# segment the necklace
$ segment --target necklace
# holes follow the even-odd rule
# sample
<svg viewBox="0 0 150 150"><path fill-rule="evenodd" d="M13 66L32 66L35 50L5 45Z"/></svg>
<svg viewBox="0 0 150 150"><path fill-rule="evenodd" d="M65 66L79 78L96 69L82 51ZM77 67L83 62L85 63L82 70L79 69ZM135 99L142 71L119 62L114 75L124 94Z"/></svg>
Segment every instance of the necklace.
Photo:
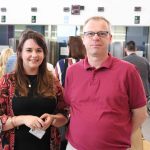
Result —
<svg viewBox="0 0 150 150"><path fill-rule="evenodd" d="M29 84L28 87L31 88L31 84Z"/></svg>
<svg viewBox="0 0 150 150"><path fill-rule="evenodd" d="M28 75L29 82L28 85L29 88L33 87L37 80L37 75Z"/></svg>

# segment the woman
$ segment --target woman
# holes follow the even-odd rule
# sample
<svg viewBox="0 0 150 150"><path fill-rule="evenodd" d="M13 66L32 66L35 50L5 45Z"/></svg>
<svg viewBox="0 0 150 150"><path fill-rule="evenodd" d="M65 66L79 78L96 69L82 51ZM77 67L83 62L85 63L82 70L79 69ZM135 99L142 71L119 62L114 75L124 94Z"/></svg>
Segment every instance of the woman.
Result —
<svg viewBox="0 0 150 150"><path fill-rule="evenodd" d="M71 65L77 62L81 59L85 59L84 58L86 54L85 46L84 45L80 36L70 36L67 44L67 48L69 52L68 58L62 59L57 62L56 65L55 69L56 75L60 81L61 85L64 86L65 80L65 76L67 68Z"/></svg>
<svg viewBox="0 0 150 150"><path fill-rule="evenodd" d="M79 61L79 60L84 58L86 54L85 46L84 45L80 36L70 36L67 44L67 48L69 52L69 54L68 58L62 59L57 62L55 69L56 75L58 78L62 86L64 87L66 71L69 66ZM65 138L65 134L67 127L65 126L60 128L61 138L61 146L60 150L64 150L66 149L67 141Z"/></svg>
<svg viewBox="0 0 150 150"><path fill-rule="evenodd" d="M5 48L7 49L3 49L0 56L0 77L2 77L5 73L6 65L8 58L14 54L14 53L13 49L9 48Z"/></svg>
<svg viewBox="0 0 150 150"><path fill-rule="evenodd" d="M19 43L17 50L17 62L16 67L14 72L4 75L0 81L0 120L2 124L1 141L0 149L9 150L48 150L59 150L59 136L56 127L59 127L67 123L67 114L65 110L65 104L63 100L63 96L62 89L60 85L58 80L56 80L51 72L47 68L47 63L46 59L47 53L47 49L44 38L42 35L37 32L31 30L27 30L22 33L20 38Z"/></svg>

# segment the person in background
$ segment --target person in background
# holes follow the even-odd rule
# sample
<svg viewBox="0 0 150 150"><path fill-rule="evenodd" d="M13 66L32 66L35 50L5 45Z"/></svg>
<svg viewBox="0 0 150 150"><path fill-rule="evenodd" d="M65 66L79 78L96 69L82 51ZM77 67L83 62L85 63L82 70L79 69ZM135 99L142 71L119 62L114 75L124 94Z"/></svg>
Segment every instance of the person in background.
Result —
<svg viewBox="0 0 150 150"><path fill-rule="evenodd" d="M47 61L46 59L48 51L43 35L35 31L30 30L26 30L22 32L17 49L17 61L15 70L12 72L3 76L0 81L0 123L2 126L1 130L2 130L0 138L0 149L7 150L44 150L59 150L59 133L57 128L67 123L68 119L68 114L65 109L66 105L63 98L63 90L57 78L55 78L51 71L48 71L47 66Z"/></svg>
<svg viewBox="0 0 150 150"><path fill-rule="evenodd" d="M5 49L3 49L0 56L0 77L2 77L6 72L5 71L7 62L10 56L14 54L13 49L9 48Z"/></svg>
<svg viewBox="0 0 150 150"><path fill-rule="evenodd" d="M141 78L143 82L144 87L146 96L148 98L150 95L150 65L147 59L143 57L139 56L136 54L137 50L137 49L136 45L134 41L130 41L126 43L125 48L126 49L124 49L127 55L127 56L122 59L126 61L127 61L135 65L137 68L140 74Z"/></svg>
<svg viewBox="0 0 150 150"><path fill-rule="evenodd" d="M63 87L64 87L65 80L65 76L67 68L71 65L77 62L85 57L86 53L85 47L83 43L82 38L79 36L70 36L67 44L67 50L69 51L69 55L68 58L62 59L57 62L56 65L55 69L56 75L58 78ZM60 129L62 142L61 143L61 150L66 150L67 140L65 138L65 132L67 127L61 127Z"/></svg>
<svg viewBox="0 0 150 150"><path fill-rule="evenodd" d="M67 133L66 135L68 142L66 150L125 150L130 149L131 145L131 139L132 135L141 125L147 117L146 106L146 99L143 86L139 74L134 65L131 64L119 59L112 56L108 51L109 46L112 40L111 29L109 21L105 18L99 16L95 16L88 19L85 23L83 27L83 42L86 48L87 57L79 62L71 66L67 69L65 83L65 99L66 103L70 106L70 120Z"/></svg>
<svg viewBox="0 0 150 150"><path fill-rule="evenodd" d="M55 70L53 65L51 63L47 62L47 68L49 71L53 71L52 72L56 77L55 73Z"/></svg>
<svg viewBox="0 0 150 150"><path fill-rule="evenodd" d="M148 101L150 94L150 66L148 60L145 58L137 55L136 53L137 49L136 45L134 41L130 41L126 43L125 48L126 49L124 49L127 55L127 56L122 59L133 64L136 66L140 74L141 78L143 82L144 87L146 96L147 97L147 101ZM133 149L137 150L139 149L141 150L140 146L140 144L142 148L142 137L143 139L140 127L135 133L132 140L132 149L135 150ZM148 109L148 113L150 113L150 111L148 107L147 107ZM150 105L146 105L148 106Z"/></svg>
<svg viewBox="0 0 150 150"><path fill-rule="evenodd" d="M14 54L9 57L6 63L6 65L5 72L8 73L12 72L14 70L16 63L16 61L17 57L15 52Z"/></svg>
<svg viewBox="0 0 150 150"><path fill-rule="evenodd" d="M65 80L65 76L67 68L71 65L79 61L79 60L84 58L86 54L85 47L80 36L70 36L67 44L67 49L69 52L69 53L68 57L64 59L60 59L56 64L55 70L56 74L56 75L60 81L60 82L64 87Z"/></svg>

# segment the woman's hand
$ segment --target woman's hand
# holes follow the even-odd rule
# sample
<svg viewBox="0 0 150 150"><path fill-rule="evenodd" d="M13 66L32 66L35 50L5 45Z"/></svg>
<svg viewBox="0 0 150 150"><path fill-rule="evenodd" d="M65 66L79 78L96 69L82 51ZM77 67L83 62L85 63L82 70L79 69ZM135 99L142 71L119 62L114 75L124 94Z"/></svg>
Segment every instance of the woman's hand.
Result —
<svg viewBox="0 0 150 150"><path fill-rule="evenodd" d="M46 130L51 124L52 126L52 122L53 122L55 118L54 119L54 115L51 115L46 113L44 114L40 117L44 122L43 129Z"/></svg>
<svg viewBox="0 0 150 150"><path fill-rule="evenodd" d="M43 129L47 129L50 125L57 127L60 127L64 125L68 122L68 118L67 118L62 114L58 113L58 114L53 115L46 113L44 114L40 117L44 122L44 124Z"/></svg>
<svg viewBox="0 0 150 150"><path fill-rule="evenodd" d="M43 128L44 124L45 124L43 120L40 118L36 116L28 115L22 116L23 118L22 117L23 121L23 124L30 128L34 130L36 129L40 129Z"/></svg>

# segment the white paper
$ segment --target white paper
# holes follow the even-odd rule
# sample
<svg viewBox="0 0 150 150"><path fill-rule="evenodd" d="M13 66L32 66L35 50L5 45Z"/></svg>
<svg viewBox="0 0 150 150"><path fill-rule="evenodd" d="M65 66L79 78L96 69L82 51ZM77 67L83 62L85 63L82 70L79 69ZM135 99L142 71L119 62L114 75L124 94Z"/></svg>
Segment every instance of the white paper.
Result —
<svg viewBox="0 0 150 150"><path fill-rule="evenodd" d="M34 130L30 129L29 132L33 135L40 139L44 136L45 132L44 130Z"/></svg>

